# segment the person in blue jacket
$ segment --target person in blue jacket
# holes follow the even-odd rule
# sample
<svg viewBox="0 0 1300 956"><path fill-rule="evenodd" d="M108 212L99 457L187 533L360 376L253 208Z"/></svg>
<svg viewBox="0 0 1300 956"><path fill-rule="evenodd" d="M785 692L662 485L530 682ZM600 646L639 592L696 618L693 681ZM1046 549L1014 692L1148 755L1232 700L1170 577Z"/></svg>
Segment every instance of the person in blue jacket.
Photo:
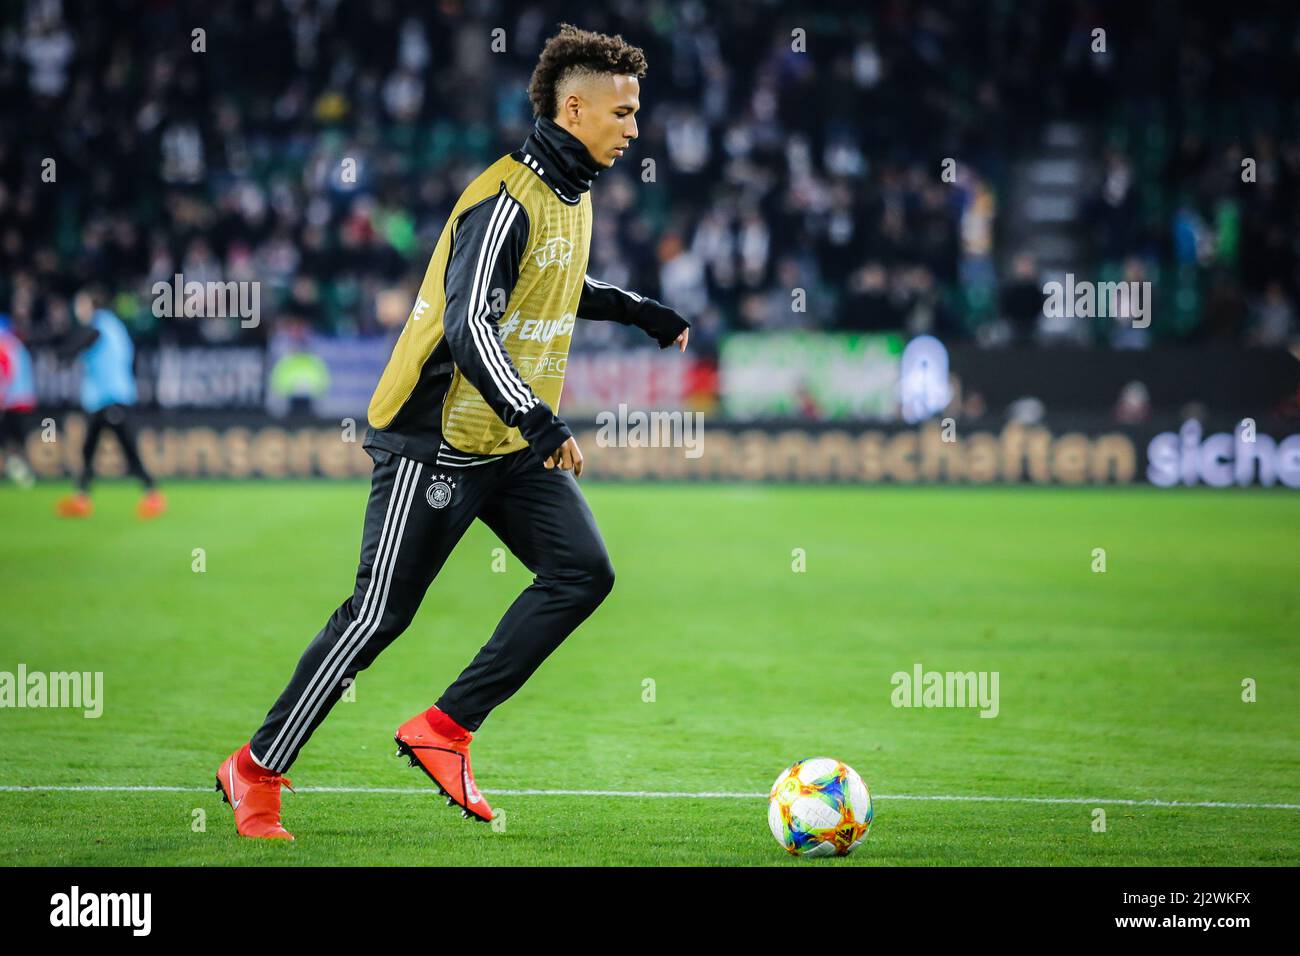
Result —
<svg viewBox="0 0 1300 956"><path fill-rule="evenodd" d="M68 517L86 517L92 512L89 490L94 477L94 455L104 428L113 431L122 447L130 471L143 485L145 494L137 509L142 518L152 518L164 513L165 501L140 458L137 439L130 412L137 399L134 371L134 346L124 324L106 305L107 297L101 288L93 286L80 290L74 298L73 310L78 324L68 336L61 351L64 357L80 354L82 363L81 403L89 418L83 448L83 467L75 493L59 501L58 514Z"/></svg>

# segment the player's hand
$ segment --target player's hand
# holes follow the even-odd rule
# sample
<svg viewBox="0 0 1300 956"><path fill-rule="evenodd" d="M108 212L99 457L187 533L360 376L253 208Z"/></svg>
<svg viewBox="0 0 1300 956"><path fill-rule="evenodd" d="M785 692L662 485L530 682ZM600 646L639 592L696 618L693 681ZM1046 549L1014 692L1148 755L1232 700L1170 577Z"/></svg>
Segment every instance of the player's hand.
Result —
<svg viewBox="0 0 1300 956"><path fill-rule="evenodd" d="M544 463L545 468L552 469L558 466L562 470L573 470L575 477L580 477L583 469L583 456L574 437L569 437Z"/></svg>
<svg viewBox="0 0 1300 956"><path fill-rule="evenodd" d="M679 346L679 351L684 352L687 346L689 335L689 327L682 331L680 335L673 342Z"/></svg>

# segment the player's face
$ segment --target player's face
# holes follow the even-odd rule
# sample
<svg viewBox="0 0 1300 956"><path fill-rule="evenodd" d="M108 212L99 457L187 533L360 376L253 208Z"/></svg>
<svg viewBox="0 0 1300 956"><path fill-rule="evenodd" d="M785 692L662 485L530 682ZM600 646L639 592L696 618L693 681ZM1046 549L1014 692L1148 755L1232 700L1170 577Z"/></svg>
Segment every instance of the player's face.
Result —
<svg viewBox="0 0 1300 956"><path fill-rule="evenodd" d="M93 300L89 294L85 292L79 292L74 296L73 307L73 312L78 322L84 325L88 325L93 317L95 309Z"/></svg>
<svg viewBox="0 0 1300 956"><path fill-rule="evenodd" d="M589 105L582 118L583 133L581 137L594 159L605 167L610 167L624 153L620 151L638 137L636 114L639 110L639 80L633 75L622 76L608 75L608 82L602 84L593 92Z"/></svg>

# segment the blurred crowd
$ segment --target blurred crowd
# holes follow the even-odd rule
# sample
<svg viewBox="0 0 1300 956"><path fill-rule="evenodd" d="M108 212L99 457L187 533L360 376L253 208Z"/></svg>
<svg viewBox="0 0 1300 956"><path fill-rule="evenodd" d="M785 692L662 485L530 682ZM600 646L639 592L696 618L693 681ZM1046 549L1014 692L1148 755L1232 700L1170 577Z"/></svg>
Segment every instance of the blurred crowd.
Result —
<svg viewBox="0 0 1300 956"><path fill-rule="evenodd" d="M1088 269L1154 280L1161 320L1139 344L1206 338L1275 346L1295 335L1300 262L1300 104L1294 60L1300 17L1288 4L1196 11L1116 3L904 2L804 4L621 0L597 4L404 0L149 0L32 0L4 5L0 63L0 310L12 312L18 330L66 325L71 294L91 281L113 289L113 307L138 339L244 343L288 326L335 334L379 334L404 320L436 239L463 185L524 138L533 121L525 89L540 47L563 20L624 37L647 52L639 143L596 183L590 274L664 300L693 320L692 344L709 351L724 331L761 329L901 330L1000 343L980 330L1018 321L1031 333L1043 299L1033 251L1008 242L1002 220L1015 160L1062 116L1096 130L1106 148L1084 198ZM155 316L150 289L180 273L186 281L259 280L265 319L254 329L229 320L178 321ZM574 347L642 342L631 330L590 324ZM1109 52L1092 52L1095 25L1108 28ZM1086 329L1074 338L1084 344L1117 344ZM944 178L944 158L956 158L956 176Z"/></svg>

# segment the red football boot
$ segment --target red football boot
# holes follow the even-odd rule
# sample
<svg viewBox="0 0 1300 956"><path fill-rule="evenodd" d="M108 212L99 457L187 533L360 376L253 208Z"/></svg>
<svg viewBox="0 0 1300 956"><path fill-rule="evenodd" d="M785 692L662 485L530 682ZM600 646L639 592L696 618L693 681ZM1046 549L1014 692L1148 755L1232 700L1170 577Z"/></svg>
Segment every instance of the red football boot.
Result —
<svg viewBox="0 0 1300 956"><path fill-rule="evenodd" d="M239 755L249 747L245 744L226 759L217 772L216 789L222 793L223 798L233 809L238 833L242 836L293 840L294 836L282 827L280 819L281 784L293 789L288 778L266 770L254 777L245 776L240 769Z"/></svg>
<svg viewBox="0 0 1300 956"><path fill-rule="evenodd" d="M56 505L56 513L61 517L88 517L94 512L90 497L82 492L78 492L61 498Z"/></svg>
<svg viewBox="0 0 1300 956"><path fill-rule="evenodd" d="M407 756L412 766L419 766L447 798L447 804L461 807L464 818L491 821L494 815L493 810L477 788L470 763L469 747L474 735L466 730L463 734L451 736L438 732L430 723L423 711L400 726L395 735L398 756Z"/></svg>
<svg viewBox="0 0 1300 956"><path fill-rule="evenodd" d="M150 520L163 514L166 509L166 499L158 490L151 490L142 497L137 506L137 515L144 520Z"/></svg>

